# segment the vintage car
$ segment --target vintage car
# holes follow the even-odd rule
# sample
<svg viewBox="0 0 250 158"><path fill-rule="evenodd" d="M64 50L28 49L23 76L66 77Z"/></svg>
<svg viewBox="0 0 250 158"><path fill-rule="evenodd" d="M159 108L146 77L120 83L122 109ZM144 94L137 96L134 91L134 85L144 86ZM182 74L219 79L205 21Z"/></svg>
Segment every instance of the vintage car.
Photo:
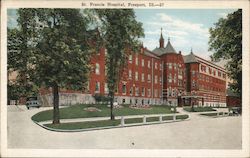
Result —
<svg viewBox="0 0 250 158"><path fill-rule="evenodd" d="M34 107L38 108L42 106L41 105L37 98L38 97L28 97L26 101L26 106L28 110L30 107Z"/></svg>

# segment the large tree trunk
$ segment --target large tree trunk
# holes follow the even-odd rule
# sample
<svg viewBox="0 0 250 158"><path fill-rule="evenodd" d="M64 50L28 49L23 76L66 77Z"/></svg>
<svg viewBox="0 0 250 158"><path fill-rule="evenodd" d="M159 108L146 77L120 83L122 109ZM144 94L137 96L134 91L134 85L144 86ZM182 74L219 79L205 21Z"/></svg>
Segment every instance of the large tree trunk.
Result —
<svg viewBox="0 0 250 158"><path fill-rule="evenodd" d="M115 120L114 114L113 113L113 105L114 99L114 95L112 92L110 95L110 118L111 120Z"/></svg>
<svg viewBox="0 0 250 158"><path fill-rule="evenodd" d="M59 124L60 122L59 107L59 88L57 84L55 83L53 87L53 124Z"/></svg>

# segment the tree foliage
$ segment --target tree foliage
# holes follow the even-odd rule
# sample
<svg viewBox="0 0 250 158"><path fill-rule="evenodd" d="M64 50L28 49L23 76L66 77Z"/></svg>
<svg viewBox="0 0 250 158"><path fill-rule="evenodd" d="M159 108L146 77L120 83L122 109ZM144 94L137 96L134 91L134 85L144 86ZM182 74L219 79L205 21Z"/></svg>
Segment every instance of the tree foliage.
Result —
<svg viewBox="0 0 250 158"><path fill-rule="evenodd" d="M8 54L8 57L15 56L9 64L13 69L18 70L19 74L24 74L27 81L40 87L51 87L53 90L53 104L54 108L53 123L59 123L60 116L59 115L59 88L67 88L77 90L84 88L85 84L88 79L88 75L90 67L89 65L90 55L94 50L90 43L92 38L96 37L95 31L89 29L88 24L89 23L87 19L80 10L76 9L18 9L18 20L20 36L20 47L15 48L20 54ZM14 48L9 48L9 50L13 50ZM16 43L18 42L12 41L12 42ZM22 64L16 64L20 62ZM19 72L23 71L23 73Z"/></svg>
<svg viewBox="0 0 250 158"><path fill-rule="evenodd" d="M229 85L232 90L241 94L242 92L242 10L240 9L231 14L228 14L226 18L222 18L216 23L214 28L210 28L209 33L210 31L210 35L209 46L210 44L209 50L214 51L214 54L210 57L215 61L219 61L223 59L227 61L226 65L226 69L228 72L229 77L233 80L233 83Z"/></svg>
<svg viewBox="0 0 250 158"><path fill-rule="evenodd" d="M98 18L97 22L100 22L96 25L100 27L102 41L104 45L107 50L106 61L107 71L108 69L107 78L107 82L108 84L111 108L111 119L114 119L113 110L113 105L115 89L117 89L117 86L120 80L125 66L127 62L128 57L128 53L131 49L131 51L136 52L140 44L139 38L144 36L142 27L142 23L136 21L135 12L131 9L98 9L94 11Z"/></svg>

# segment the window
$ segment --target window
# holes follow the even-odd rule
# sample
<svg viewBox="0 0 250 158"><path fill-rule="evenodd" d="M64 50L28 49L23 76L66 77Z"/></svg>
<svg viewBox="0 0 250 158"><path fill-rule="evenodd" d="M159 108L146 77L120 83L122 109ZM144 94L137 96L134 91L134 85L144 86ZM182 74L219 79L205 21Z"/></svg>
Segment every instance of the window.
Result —
<svg viewBox="0 0 250 158"><path fill-rule="evenodd" d="M175 73L174 78L174 83L178 82L177 81L177 77Z"/></svg>
<svg viewBox="0 0 250 158"><path fill-rule="evenodd" d="M159 83L158 82L158 76L156 74L155 79L155 84Z"/></svg>
<svg viewBox="0 0 250 158"><path fill-rule="evenodd" d="M209 68L209 74L212 74L212 70L213 69Z"/></svg>
<svg viewBox="0 0 250 158"><path fill-rule="evenodd" d="M172 74L169 74L168 78L168 82L171 83L172 83Z"/></svg>
<svg viewBox="0 0 250 158"><path fill-rule="evenodd" d="M172 94L172 90L168 88L167 91L167 96L171 96Z"/></svg>
<svg viewBox="0 0 250 158"><path fill-rule="evenodd" d="M118 84L115 88L115 93L118 93L119 87L119 86Z"/></svg>
<svg viewBox="0 0 250 158"><path fill-rule="evenodd" d="M152 75L148 74L148 82L151 82L151 76Z"/></svg>
<svg viewBox="0 0 250 158"><path fill-rule="evenodd" d="M155 69L159 68L158 67L157 63L155 63Z"/></svg>
<svg viewBox="0 0 250 158"><path fill-rule="evenodd" d="M138 57L136 57L136 65L138 65Z"/></svg>
<svg viewBox="0 0 250 158"><path fill-rule="evenodd" d="M132 55L129 55L129 63L132 63Z"/></svg>
<svg viewBox="0 0 250 158"><path fill-rule="evenodd" d="M126 84L123 84L122 89L122 93L125 94L126 94Z"/></svg>
<svg viewBox="0 0 250 158"><path fill-rule="evenodd" d="M161 83L162 82L162 78L160 76L159 78L159 82Z"/></svg>
<svg viewBox="0 0 250 158"><path fill-rule="evenodd" d="M142 61L142 67L144 67L144 59L142 59L141 63Z"/></svg>
<svg viewBox="0 0 250 158"><path fill-rule="evenodd" d="M138 72L135 72L135 80L138 81Z"/></svg>
<svg viewBox="0 0 250 158"><path fill-rule="evenodd" d="M151 89L149 88L148 87L147 92L148 97L152 96L151 95Z"/></svg>
<svg viewBox="0 0 250 158"><path fill-rule="evenodd" d="M149 69L151 64L149 60L148 62L148 67Z"/></svg>
<svg viewBox="0 0 250 158"><path fill-rule="evenodd" d="M175 97L176 96L176 92L175 89L172 89L172 97Z"/></svg>
<svg viewBox="0 0 250 158"><path fill-rule="evenodd" d="M192 70L192 76L195 76L195 70Z"/></svg>
<svg viewBox="0 0 250 158"><path fill-rule="evenodd" d="M218 71L218 76L221 77L221 73L222 72Z"/></svg>
<svg viewBox="0 0 250 158"><path fill-rule="evenodd" d="M96 82L95 91L96 92L100 92L100 82Z"/></svg>
<svg viewBox="0 0 250 158"><path fill-rule="evenodd" d="M176 63L172 64L174 65L174 70L178 69L177 68L177 64Z"/></svg>
<svg viewBox="0 0 250 158"><path fill-rule="evenodd" d="M105 50L105 55L106 57L108 53L106 47Z"/></svg>
<svg viewBox="0 0 250 158"><path fill-rule="evenodd" d="M195 81L192 81L192 87L195 87L196 85Z"/></svg>
<svg viewBox="0 0 250 158"><path fill-rule="evenodd" d="M132 72L133 71L129 70L129 79L132 79Z"/></svg>
<svg viewBox="0 0 250 158"><path fill-rule="evenodd" d="M158 90L156 88L154 93L155 97L158 97Z"/></svg>
<svg viewBox="0 0 250 158"><path fill-rule="evenodd" d="M108 85L109 84L105 83L105 89L104 90L106 94L109 93Z"/></svg>
<svg viewBox="0 0 250 158"><path fill-rule="evenodd" d="M146 88L142 87L142 96L145 96L145 89Z"/></svg>
<svg viewBox="0 0 250 158"><path fill-rule="evenodd" d="M134 95L139 96L139 87L136 87L135 90L136 94Z"/></svg>
<svg viewBox="0 0 250 158"><path fill-rule="evenodd" d="M170 70L171 68L172 70L172 63L170 63L168 65Z"/></svg>
<svg viewBox="0 0 250 158"><path fill-rule="evenodd" d="M133 87L130 87L130 94L132 97L133 93Z"/></svg>
<svg viewBox="0 0 250 158"><path fill-rule="evenodd" d="M99 75L100 73L100 66L97 62L95 68L95 73Z"/></svg>
<svg viewBox="0 0 250 158"><path fill-rule="evenodd" d="M178 86L182 86L182 80L178 80Z"/></svg>
<svg viewBox="0 0 250 158"><path fill-rule="evenodd" d="M143 72L141 78L142 76L142 82L144 82L144 74Z"/></svg>
<svg viewBox="0 0 250 158"><path fill-rule="evenodd" d="M183 72L182 70L178 68L178 75L182 76Z"/></svg>
<svg viewBox="0 0 250 158"><path fill-rule="evenodd" d="M107 76L108 70L107 66L105 64L105 76Z"/></svg>

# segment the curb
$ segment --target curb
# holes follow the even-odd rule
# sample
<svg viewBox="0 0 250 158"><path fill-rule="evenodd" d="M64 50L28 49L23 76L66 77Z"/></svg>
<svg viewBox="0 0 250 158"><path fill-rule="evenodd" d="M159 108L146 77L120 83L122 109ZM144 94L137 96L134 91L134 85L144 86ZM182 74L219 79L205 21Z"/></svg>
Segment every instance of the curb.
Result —
<svg viewBox="0 0 250 158"><path fill-rule="evenodd" d="M199 116L204 117L214 118L227 117L235 117L233 116L225 115L221 115L217 116L219 115L213 116L208 116L200 114L199 115Z"/></svg>
<svg viewBox="0 0 250 158"><path fill-rule="evenodd" d="M43 128L47 130L48 130L56 132L79 132L90 131L106 129L121 128L127 127L142 126L152 125L159 124L169 123L185 121L189 121L190 119L190 117L186 118L188 119L182 119L166 121L158 122L150 122L145 124L143 123L125 124L127 125L121 126L120 124L117 126L110 126L94 128L81 129L67 130L51 128L43 125L36 121L32 120L34 123Z"/></svg>

